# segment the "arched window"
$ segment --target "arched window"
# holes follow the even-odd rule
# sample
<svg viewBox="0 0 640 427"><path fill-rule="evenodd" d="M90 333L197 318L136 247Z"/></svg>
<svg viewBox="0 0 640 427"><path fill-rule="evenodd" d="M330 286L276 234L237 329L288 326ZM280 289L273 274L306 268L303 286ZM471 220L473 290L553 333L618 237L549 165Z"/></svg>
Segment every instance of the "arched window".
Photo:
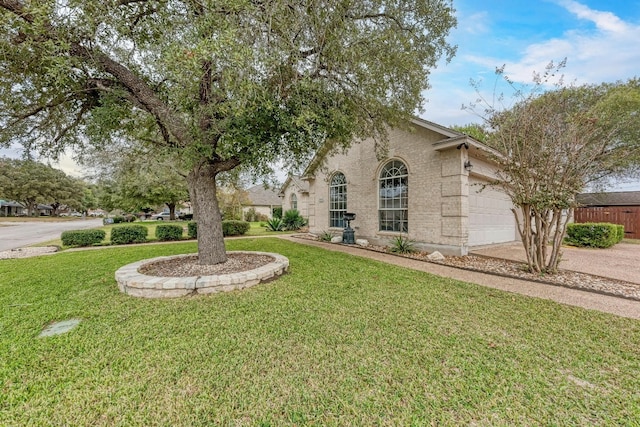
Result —
<svg viewBox="0 0 640 427"><path fill-rule="evenodd" d="M291 209L293 209L297 210L298 208L297 199L297 195L294 193L292 193L290 199L290 203Z"/></svg>
<svg viewBox="0 0 640 427"><path fill-rule="evenodd" d="M329 227L344 227L344 223L343 216L347 209L347 182L344 174L337 172L333 176L330 182L329 191Z"/></svg>
<svg viewBox="0 0 640 427"><path fill-rule="evenodd" d="M379 231L408 232L408 172L405 164L398 160L390 160L382 169L379 179Z"/></svg>

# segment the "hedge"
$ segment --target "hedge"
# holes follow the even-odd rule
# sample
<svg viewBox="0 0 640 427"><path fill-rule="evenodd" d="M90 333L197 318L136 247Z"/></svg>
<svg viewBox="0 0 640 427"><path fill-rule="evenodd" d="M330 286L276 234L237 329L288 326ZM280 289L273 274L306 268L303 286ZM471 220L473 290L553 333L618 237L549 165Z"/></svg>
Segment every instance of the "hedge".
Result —
<svg viewBox="0 0 640 427"><path fill-rule="evenodd" d="M146 226L140 225L124 225L115 227L111 231L111 244L118 244L141 243L146 241L148 230Z"/></svg>
<svg viewBox="0 0 640 427"><path fill-rule="evenodd" d="M161 241L170 241L179 240L182 238L183 230L182 226L174 224L162 224L157 226L155 232L155 236Z"/></svg>
<svg viewBox="0 0 640 427"><path fill-rule="evenodd" d="M607 248L612 246L621 241L624 236L624 229L622 225L607 223L573 223L567 225L567 234L566 243L574 246L585 247Z"/></svg>
<svg viewBox="0 0 640 427"><path fill-rule="evenodd" d="M103 230L70 230L68 231L64 231L61 235L62 244L65 246L91 246L99 243L103 241L106 236L106 232Z"/></svg>
<svg viewBox="0 0 640 427"><path fill-rule="evenodd" d="M250 230L250 223L245 221L231 220L226 220L222 222L223 236L232 236L243 235ZM197 222L188 222L188 236L191 238L197 238Z"/></svg>
<svg viewBox="0 0 640 427"><path fill-rule="evenodd" d="M197 223L195 222L189 222L187 225L187 233L189 238L197 238Z"/></svg>

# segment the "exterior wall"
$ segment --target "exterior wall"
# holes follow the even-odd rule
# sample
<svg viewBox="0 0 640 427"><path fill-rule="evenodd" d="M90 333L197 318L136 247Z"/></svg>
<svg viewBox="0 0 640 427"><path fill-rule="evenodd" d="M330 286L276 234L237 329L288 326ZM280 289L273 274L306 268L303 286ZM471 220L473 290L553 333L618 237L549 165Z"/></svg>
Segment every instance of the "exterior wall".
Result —
<svg viewBox="0 0 640 427"><path fill-rule="evenodd" d="M252 206L243 206L242 211L243 209L243 218L245 213L249 211L251 208L255 209L256 213L260 214L265 215L270 219L272 218L272 209L280 205L266 206L254 205Z"/></svg>
<svg viewBox="0 0 640 427"><path fill-rule="evenodd" d="M442 152L435 151L432 144L445 138L440 134L417 126L414 132L392 130L389 135L389 157L380 161L376 158L373 141L369 140L353 145L346 154L337 154L327 159L326 167L319 170L310 182L309 205L309 224L311 232L331 231L336 235L343 231L339 228L329 228L329 183L333 173L340 171L345 175L347 182L347 211L357 215L351 225L355 230L356 238L365 238L376 244L388 244L396 236L405 236L413 240L424 250L438 250L446 254L463 255L467 253L468 223L468 174L464 169L465 150L450 149ZM408 168L408 233L403 233L379 231L378 216L378 185L381 168L391 159L401 160Z"/></svg>
<svg viewBox="0 0 640 427"><path fill-rule="evenodd" d="M301 216L305 218L309 218L309 194L301 191L296 185L289 185L283 190L284 196L282 200L282 204L283 212L287 211L292 209L291 204L291 195L296 193L297 201L297 209Z"/></svg>

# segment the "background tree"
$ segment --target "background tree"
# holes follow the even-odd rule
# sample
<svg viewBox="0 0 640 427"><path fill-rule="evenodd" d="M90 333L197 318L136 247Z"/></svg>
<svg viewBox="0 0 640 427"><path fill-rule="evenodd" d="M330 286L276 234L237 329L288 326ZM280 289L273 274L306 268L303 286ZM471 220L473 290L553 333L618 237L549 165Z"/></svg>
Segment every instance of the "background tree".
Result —
<svg viewBox="0 0 640 427"><path fill-rule="evenodd" d="M389 0L252 1L242 0L113 0L55 1L0 0L0 143L21 142L27 149L54 156L69 145L77 149L118 137L147 142L159 150L175 150L187 166L190 197L198 223L199 261L205 265L226 261L216 190L216 176L243 164L261 174L278 158L290 164L302 161L326 141L334 149L348 146L354 139L373 136L383 142L387 124L398 125L421 105L430 70L443 55L449 59L455 51L444 39L455 23L451 0L416 0L408 3Z"/></svg>
<svg viewBox="0 0 640 427"><path fill-rule="evenodd" d="M176 207L188 200L189 196L185 173L180 171L180 166L172 155L148 149L144 145L129 142L120 144L115 155L111 151L99 150L93 150L91 154L84 157L83 162L98 165L94 169L96 174L102 182L108 182L112 208L116 207L129 212L139 212L150 206L166 206L169 210L171 219L175 219Z"/></svg>
<svg viewBox="0 0 640 427"><path fill-rule="evenodd" d="M637 169L640 150L640 125L637 119L640 109L640 87L637 80L599 85L566 86L560 81L551 90L545 91L549 79L560 70L551 63L545 74L534 77L535 85L528 94L517 90L515 104L507 110L498 110L491 106L486 107L484 135L486 144L495 149L493 158L498 165L496 182L510 197L516 207L514 213L530 269L539 273L556 271L561 257L561 247L567 224L576 205L576 195L584 190L587 185L617 175L625 174Z"/></svg>
<svg viewBox="0 0 640 427"><path fill-rule="evenodd" d="M0 193L5 198L22 203L27 209L29 217L37 210L37 204L47 204L52 206L54 215L58 215L58 209L63 205L75 209L81 207L84 190L84 184L79 180L69 177L62 171L32 160L21 160L2 158L0 162Z"/></svg>

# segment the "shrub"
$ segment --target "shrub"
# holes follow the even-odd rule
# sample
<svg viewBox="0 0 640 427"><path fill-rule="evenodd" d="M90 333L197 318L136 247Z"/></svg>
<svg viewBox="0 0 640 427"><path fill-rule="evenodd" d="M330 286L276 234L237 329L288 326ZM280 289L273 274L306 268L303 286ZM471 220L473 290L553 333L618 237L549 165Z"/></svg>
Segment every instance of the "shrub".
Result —
<svg viewBox="0 0 640 427"><path fill-rule="evenodd" d="M250 228L250 223L245 221L228 220L226 221L222 221L222 225L223 235L226 236L244 235Z"/></svg>
<svg viewBox="0 0 640 427"><path fill-rule="evenodd" d="M272 217L275 218L282 218L282 215L283 211L282 207L276 207L272 209Z"/></svg>
<svg viewBox="0 0 640 427"><path fill-rule="evenodd" d="M106 236L106 232L103 230L72 230L68 231L64 231L61 235L62 244L65 246L90 246L102 242Z"/></svg>
<svg viewBox="0 0 640 427"><path fill-rule="evenodd" d="M244 235L250 228L250 224L249 222L233 220L223 220L222 223L223 236L229 236ZM196 222L189 222L187 226L187 233L190 238L197 238L197 229L198 227Z"/></svg>
<svg viewBox="0 0 640 427"><path fill-rule="evenodd" d="M189 213L190 214L181 214L179 217L179 219L181 219L189 221L193 220L193 214Z"/></svg>
<svg viewBox="0 0 640 427"><path fill-rule="evenodd" d="M187 224L187 234L189 238L197 238L197 223L192 221Z"/></svg>
<svg viewBox="0 0 640 427"><path fill-rule="evenodd" d="M113 224L117 224L125 222L124 221L124 217L122 216L114 216L113 219Z"/></svg>
<svg viewBox="0 0 640 427"><path fill-rule="evenodd" d="M574 246L585 247L608 248L619 242L620 230L618 225L607 223L573 223L567 225L567 236L565 240L566 243ZM621 234L624 235L624 229Z"/></svg>
<svg viewBox="0 0 640 427"><path fill-rule="evenodd" d="M137 219L137 217L136 216L131 214L126 214L128 215L124 215L122 223L123 222L130 223L136 221Z"/></svg>
<svg viewBox="0 0 640 427"><path fill-rule="evenodd" d="M405 254L416 252L415 246L415 242L405 237L401 236L397 236L392 240L391 244L390 251L394 253Z"/></svg>
<svg viewBox="0 0 640 427"><path fill-rule="evenodd" d="M617 236L617 242L615 243L618 243L624 239L625 233L624 226L622 225L617 224L616 226Z"/></svg>
<svg viewBox="0 0 640 427"><path fill-rule="evenodd" d="M284 230L284 224L282 220L282 219L275 217L266 222L266 228L270 231L280 231Z"/></svg>
<svg viewBox="0 0 640 427"><path fill-rule="evenodd" d="M318 239L321 241L327 242L331 242L333 235L331 232L327 231L323 231L319 234Z"/></svg>
<svg viewBox="0 0 640 427"><path fill-rule="evenodd" d="M255 209L253 207L249 209L244 213L244 220L248 222L256 222L257 220L257 213Z"/></svg>
<svg viewBox="0 0 640 427"><path fill-rule="evenodd" d="M292 209L285 212L283 218L282 218L285 228L290 231L294 231L299 229L305 225L306 225L306 220L301 216L297 210Z"/></svg>
<svg viewBox="0 0 640 427"><path fill-rule="evenodd" d="M155 232L155 236L161 241L168 241L181 240L183 232L182 226L174 224L162 224L157 226Z"/></svg>
<svg viewBox="0 0 640 427"><path fill-rule="evenodd" d="M125 226L114 227L111 231L111 240L112 244L120 244L141 243L145 242L147 237L148 231L147 227L140 225L123 225Z"/></svg>

